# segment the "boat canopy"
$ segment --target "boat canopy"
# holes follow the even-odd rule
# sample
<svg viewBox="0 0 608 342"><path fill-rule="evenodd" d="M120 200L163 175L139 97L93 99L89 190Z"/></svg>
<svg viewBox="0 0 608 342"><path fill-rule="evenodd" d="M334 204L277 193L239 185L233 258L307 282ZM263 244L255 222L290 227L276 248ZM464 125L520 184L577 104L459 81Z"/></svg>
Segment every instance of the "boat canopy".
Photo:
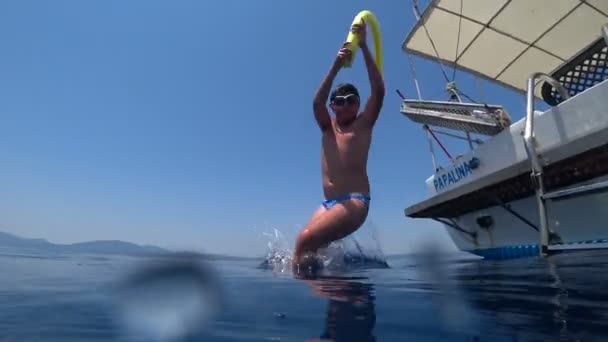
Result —
<svg viewBox="0 0 608 342"><path fill-rule="evenodd" d="M608 21L608 0L517 0L432 0L403 43L402 49L407 52L437 61L475 74L513 89L525 92L528 76L534 72L543 72L549 74L602 36L601 29ZM540 98L540 87L536 87L536 93Z"/></svg>

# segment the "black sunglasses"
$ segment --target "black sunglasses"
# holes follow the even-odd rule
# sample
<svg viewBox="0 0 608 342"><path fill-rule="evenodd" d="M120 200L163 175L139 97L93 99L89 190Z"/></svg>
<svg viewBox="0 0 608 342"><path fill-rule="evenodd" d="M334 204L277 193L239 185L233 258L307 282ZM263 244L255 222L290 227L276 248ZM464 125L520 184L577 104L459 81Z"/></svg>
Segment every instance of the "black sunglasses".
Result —
<svg viewBox="0 0 608 342"><path fill-rule="evenodd" d="M357 104L359 100L358 96L354 94L347 94L349 95L341 96L336 96L332 99L332 103L336 106L340 106L351 105Z"/></svg>

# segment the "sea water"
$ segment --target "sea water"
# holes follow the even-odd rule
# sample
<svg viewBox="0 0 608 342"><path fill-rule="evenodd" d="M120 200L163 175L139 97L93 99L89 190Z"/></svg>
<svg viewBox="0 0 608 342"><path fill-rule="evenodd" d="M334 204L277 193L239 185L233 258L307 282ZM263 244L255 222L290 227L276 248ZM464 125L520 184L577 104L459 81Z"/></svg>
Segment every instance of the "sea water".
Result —
<svg viewBox="0 0 608 342"><path fill-rule="evenodd" d="M0 341L352 341L608 341L608 294L606 290L608 251L569 253L544 259L532 258L503 261L480 260L461 253L444 254L430 247L415 255L385 257L377 253L352 264L341 256L355 253L353 247L335 246L325 261L331 270L312 278L295 278L288 265L289 251L285 246L277 247L276 238L269 240L269 255L258 258L212 258L191 254L182 254L151 258L78 254L66 255L48 254L0 248ZM383 257L388 267L376 262Z"/></svg>

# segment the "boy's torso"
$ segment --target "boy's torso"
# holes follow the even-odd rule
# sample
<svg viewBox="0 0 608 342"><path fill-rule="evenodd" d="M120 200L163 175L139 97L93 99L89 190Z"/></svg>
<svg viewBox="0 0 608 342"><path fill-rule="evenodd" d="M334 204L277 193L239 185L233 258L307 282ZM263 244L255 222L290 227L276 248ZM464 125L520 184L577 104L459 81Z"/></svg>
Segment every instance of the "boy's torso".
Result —
<svg viewBox="0 0 608 342"><path fill-rule="evenodd" d="M333 119L332 126L323 133L322 142L321 161L322 169L324 194L326 198L342 195L346 193L355 192L369 193L369 183L367 173L367 164L369 148L371 143L372 129L361 125L356 119L349 127L339 127Z"/></svg>

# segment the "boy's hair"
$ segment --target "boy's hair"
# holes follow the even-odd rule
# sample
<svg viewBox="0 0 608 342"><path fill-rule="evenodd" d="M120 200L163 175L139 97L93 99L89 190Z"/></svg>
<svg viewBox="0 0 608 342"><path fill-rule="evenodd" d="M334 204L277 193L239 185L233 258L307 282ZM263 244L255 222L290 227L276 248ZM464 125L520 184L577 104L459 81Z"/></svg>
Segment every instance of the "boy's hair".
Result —
<svg viewBox="0 0 608 342"><path fill-rule="evenodd" d="M343 83L338 85L337 85L335 89L332 92L330 97L330 101L334 101L332 100L337 96L344 96L349 94L353 94L359 97L359 93L356 87L353 85L349 83Z"/></svg>

